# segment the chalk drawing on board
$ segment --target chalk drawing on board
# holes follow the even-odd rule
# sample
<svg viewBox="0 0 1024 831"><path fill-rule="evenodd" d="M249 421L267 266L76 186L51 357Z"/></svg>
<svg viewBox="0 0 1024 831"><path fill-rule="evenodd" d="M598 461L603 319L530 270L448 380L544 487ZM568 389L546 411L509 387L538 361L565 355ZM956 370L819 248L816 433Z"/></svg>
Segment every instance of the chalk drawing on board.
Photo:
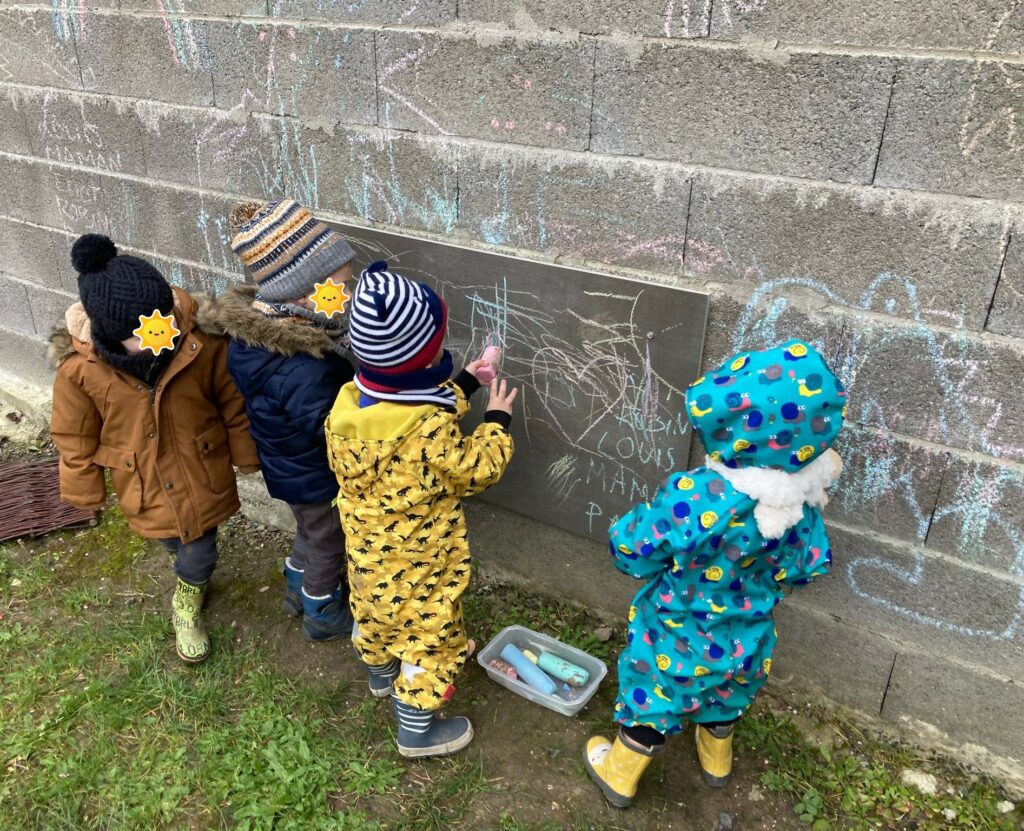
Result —
<svg viewBox="0 0 1024 831"><path fill-rule="evenodd" d="M410 238L354 226L337 226L356 249L358 265L385 258L397 272L435 286L449 306L448 347L460 365L478 356L488 344L503 348L502 375L522 390L512 426L518 450L506 478L483 496L493 503L594 539L605 540L609 523L636 502L646 500L671 472L688 466L690 431L684 408L684 390L699 374L708 298L706 294L524 260L481 250ZM486 391L475 402L476 420L485 409Z"/></svg>

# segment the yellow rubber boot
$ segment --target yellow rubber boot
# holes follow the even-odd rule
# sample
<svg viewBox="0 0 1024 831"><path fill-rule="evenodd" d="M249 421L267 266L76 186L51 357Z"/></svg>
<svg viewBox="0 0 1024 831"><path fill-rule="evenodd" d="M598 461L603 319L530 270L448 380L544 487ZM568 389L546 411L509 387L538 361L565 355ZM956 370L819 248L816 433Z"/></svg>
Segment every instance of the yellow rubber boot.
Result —
<svg viewBox="0 0 1024 831"><path fill-rule="evenodd" d="M613 743L603 736L593 736L587 742L584 749L583 760L586 770L601 789L608 801L617 808L626 808L631 804L641 777L654 755L661 747L646 747L630 740L621 731Z"/></svg>
<svg viewBox="0 0 1024 831"><path fill-rule="evenodd" d="M729 725L707 728L698 724L695 731L697 752L705 781L709 786L719 788L726 786L731 776L733 755L732 753L733 725Z"/></svg>
<svg viewBox="0 0 1024 831"><path fill-rule="evenodd" d="M210 645L202 617L202 607L206 590L206 584L197 585L189 584L179 578L172 601L173 619L177 654L185 663L194 664L202 662L209 656Z"/></svg>

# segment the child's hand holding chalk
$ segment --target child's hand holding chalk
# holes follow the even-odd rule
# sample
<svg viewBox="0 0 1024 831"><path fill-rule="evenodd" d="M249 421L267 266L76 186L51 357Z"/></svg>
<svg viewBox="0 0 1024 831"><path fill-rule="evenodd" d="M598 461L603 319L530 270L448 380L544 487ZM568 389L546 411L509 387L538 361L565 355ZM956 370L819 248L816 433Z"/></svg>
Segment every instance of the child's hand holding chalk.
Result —
<svg viewBox="0 0 1024 831"><path fill-rule="evenodd" d="M497 376L502 356L502 348L495 346L487 346L479 358L469 363L466 368L482 385L489 386Z"/></svg>
<svg viewBox="0 0 1024 831"><path fill-rule="evenodd" d="M476 376L481 384L489 385L496 378L502 355L502 350L496 346L487 346L479 360L482 362L476 372Z"/></svg>

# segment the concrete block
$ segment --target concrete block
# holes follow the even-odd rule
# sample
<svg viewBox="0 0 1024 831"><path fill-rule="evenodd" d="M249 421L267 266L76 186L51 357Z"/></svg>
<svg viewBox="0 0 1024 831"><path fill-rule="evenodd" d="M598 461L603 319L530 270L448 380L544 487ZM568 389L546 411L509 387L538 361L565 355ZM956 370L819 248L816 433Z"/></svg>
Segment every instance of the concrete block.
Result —
<svg viewBox="0 0 1024 831"><path fill-rule="evenodd" d="M26 288L36 335L43 338L47 338L57 324L63 325L67 308L79 300L77 293L60 292L35 286L30 284Z"/></svg>
<svg viewBox="0 0 1024 831"><path fill-rule="evenodd" d="M39 222L77 234L90 233L103 233L117 237L112 215L109 207L110 195L104 183L118 180L71 168L37 165L37 175L44 190L39 191L42 202Z"/></svg>
<svg viewBox="0 0 1024 831"><path fill-rule="evenodd" d="M816 698L819 691L838 704L876 716L881 708L896 652L896 646L892 641L865 630L856 628L837 616L801 606L798 595L786 599L774 612L778 635L778 642L773 659L770 689L778 688Z"/></svg>
<svg viewBox="0 0 1024 831"><path fill-rule="evenodd" d="M28 291L29 284L4 276L0 276L0 326L19 332L34 335L35 331Z"/></svg>
<svg viewBox="0 0 1024 831"><path fill-rule="evenodd" d="M14 394L5 394L5 399L27 409L26 405L31 404L41 391L49 391L54 373L46 358L47 341L34 335L12 330L7 327L4 321L0 320L0 353L3 357L0 384L5 389L10 386L7 379L16 378L18 384L14 388ZM41 407L33 407L34 411L40 414Z"/></svg>
<svg viewBox="0 0 1024 831"><path fill-rule="evenodd" d="M650 45L639 54L609 43L601 43L597 53L593 121L593 150L619 154L640 155L715 166L842 181L867 183L871 181L894 70L893 60L879 57L819 54L755 53L742 49L711 49L690 44L669 47Z"/></svg>
<svg viewBox="0 0 1024 831"><path fill-rule="evenodd" d="M108 181L119 181L107 175L40 161L15 161L9 165L10 183L20 196L8 210L11 216L77 234L92 232L110 234L112 230L110 214L108 210L109 192L105 186ZM4 165L0 161L0 189L8 182L2 171Z"/></svg>
<svg viewBox="0 0 1024 831"><path fill-rule="evenodd" d="M992 753L1010 757L1016 765L1018 786L1024 755L1024 722L1018 716L1024 709L1024 685L948 662L941 656L920 652L900 652L894 667L890 687L881 714L884 720L913 727L916 735L947 747L962 744L970 746L969 755L976 755L980 747ZM957 757L966 760L964 754L957 752Z"/></svg>
<svg viewBox="0 0 1024 831"><path fill-rule="evenodd" d="M265 16L268 11L268 0L175 0L173 7L167 6L167 11L161 12L162 17L174 30L182 25L182 20L185 16L195 14L226 16ZM154 7L152 0L119 0L121 10L133 10L152 11ZM280 0L270 0L271 6Z"/></svg>
<svg viewBox="0 0 1024 831"><path fill-rule="evenodd" d="M213 55L214 80L218 108L229 109L241 105L247 109L278 115L292 115L317 124L335 125L341 122L375 124L377 109L374 81L373 33L367 30L337 30L313 26L233 24L210 22L205 25Z"/></svg>
<svg viewBox="0 0 1024 831"><path fill-rule="evenodd" d="M405 0L362 0L356 3L333 0L270 0L270 13L272 17L328 20L346 24L371 24L417 26L440 26L456 21L457 0L422 0L412 3Z"/></svg>
<svg viewBox="0 0 1024 831"><path fill-rule="evenodd" d="M65 245L64 236L51 231L14 220L0 219L0 251L4 252L3 261L0 265L0 270L20 279L53 289L70 289L71 285L65 283L63 278L66 271L70 270L70 266L64 267L67 260L69 247Z"/></svg>
<svg viewBox="0 0 1024 831"><path fill-rule="evenodd" d="M846 342L843 330L846 322L843 316L825 305L806 303L800 286L778 286L774 290L751 294L744 291L734 291L725 286L712 287L702 363L703 371L715 369L727 358L741 351L767 348L797 336L815 345L829 361L835 372L845 378L843 364L834 358L841 355Z"/></svg>
<svg viewBox="0 0 1024 831"><path fill-rule="evenodd" d="M11 153L31 155L32 151L28 127L24 111L24 95L17 87L0 86L0 150Z"/></svg>
<svg viewBox="0 0 1024 831"><path fill-rule="evenodd" d="M468 147L459 172L459 225L472 236L489 243L539 251L552 255L614 264L661 273L682 273L691 182L686 171L640 162L600 162L558 152L527 152L511 148L478 151Z"/></svg>
<svg viewBox="0 0 1024 831"><path fill-rule="evenodd" d="M171 21L153 17L139 17L124 15L91 15L86 36L77 45L86 89L130 97L207 106L213 104L213 88L210 68L211 64L205 22L180 18Z"/></svg>
<svg viewBox="0 0 1024 831"><path fill-rule="evenodd" d="M510 38L478 39L465 35L432 35L386 31L377 34L377 52L380 104L380 124L384 127L476 137L505 143L528 144L586 151L589 146L594 43L588 40L518 43Z"/></svg>
<svg viewBox="0 0 1024 831"><path fill-rule="evenodd" d="M31 177L32 165L17 157L0 153L0 205L3 205L3 213L8 216L20 219L30 219L36 202L35 194L29 189Z"/></svg>
<svg viewBox="0 0 1024 831"><path fill-rule="evenodd" d="M228 246L230 238L227 217L234 200L227 197L213 196L182 188L112 178L105 188L114 238L118 243L169 257L207 263L216 268L240 272L240 267Z"/></svg>
<svg viewBox="0 0 1024 831"><path fill-rule="evenodd" d="M271 498L267 492L262 473L251 475L237 475L237 483L241 504L241 513L252 520L263 523L293 534L296 526L294 516L285 502Z"/></svg>
<svg viewBox="0 0 1024 831"><path fill-rule="evenodd" d="M0 10L0 42L3 46L0 56L0 82L14 82L77 89L82 88L82 80L76 55L75 40L76 16L72 13L43 10Z"/></svg>
<svg viewBox="0 0 1024 831"><path fill-rule="evenodd" d="M1024 184L1024 142L1019 138L1016 126L1024 116L1024 100L1019 92L1024 79L1024 66L991 61L941 60L904 60L899 66L875 180L878 185L1018 200Z"/></svg>
<svg viewBox="0 0 1024 831"><path fill-rule="evenodd" d="M970 563L1024 577L1024 465L1012 465L951 453L949 466L943 480L927 541L927 548L945 553Z"/></svg>
<svg viewBox="0 0 1024 831"><path fill-rule="evenodd" d="M831 302L948 325L953 322L979 331L984 327L1002 255L1005 219L1001 211L989 206L902 193L783 182L745 176L704 174L695 180L688 235L687 272L714 280L734 280L763 285L779 279L801 278Z"/></svg>
<svg viewBox="0 0 1024 831"><path fill-rule="evenodd" d="M1024 373L1024 342L936 330L923 323L896 324L882 319L852 315L847 319L842 373L850 388L849 417L857 422L933 442L976 451L1017 462L1024 461L1024 446L1020 438L1024 429L1024 412L1018 407L1006 406L1006 391L1017 388Z"/></svg>
<svg viewBox="0 0 1024 831"><path fill-rule="evenodd" d="M457 178L460 154L457 148L424 140L408 133L374 130L326 131L306 128L302 132L301 142L296 144L291 170L296 180L294 187L301 192L305 183L317 183L312 203L321 209L336 214L357 216L365 220L448 235L454 230L459 210Z"/></svg>
<svg viewBox="0 0 1024 831"><path fill-rule="evenodd" d="M802 604L839 617L843 621L889 638L900 645L900 650L934 651L949 660L986 668L1011 679L1024 680L1024 634L1020 628L1024 614L1024 586L1018 581L959 565L957 561L878 536L853 531L833 523L829 528L834 563L831 575L795 592Z"/></svg>
<svg viewBox="0 0 1024 831"><path fill-rule="evenodd" d="M793 43L815 43L856 45L877 48L908 48L1021 52L1024 47L1024 22L1016 15L1007 13L1008 6L1001 0L976 0L970 3L952 4L938 0L930 0L909 4L896 0L874 0L870 3L845 5L831 8L826 14L814 0L754 0L725 0L714 3L711 37L725 39L755 38Z"/></svg>
<svg viewBox="0 0 1024 831"><path fill-rule="evenodd" d="M863 428L848 422L840 434L835 447L844 460L844 472L833 489L825 514L825 519L877 532L898 540L921 544L925 541L948 463L948 454L931 446L909 441L877 428Z"/></svg>
<svg viewBox="0 0 1024 831"><path fill-rule="evenodd" d="M682 0L666 3L662 0L641 0L635 3L624 0L586 0L570 3L551 3L544 0L521 0L514 4L496 0L459 0L459 19L483 23L504 25L523 32L551 30L597 34L623 33L635 37L703 37L708 34L710 19L710 3L703 0Z"/></svg>
<svg viewBox="0 0 1024 831"><path fill-rule="evenodd" d="M134 108L127 104L95 96L49 91L25 96L24 112L30 134L34 156L61 163L92 168L105 172L145 175L146 166L138 117Z"/></svg>
<svg viewBox="0 0 1024 831"><path fill-rule="evenodd" d="M225 272L208 268L200 264L190 263L168 258L139 254L153 263L171 284L184 288L191 293L201 293L218 296L224 293L230 285L240 282L242 278L237 275L230 275Z"/></svg>
<svg viewBox="0 0 1024 831"><path fill-rule="evenodd" d="M1024 235L1024 225L1019 223L1010 241L986 326L986 330L995 333L1024 339L1024 241L1020 235Z"/></svg>
<svg viewBox="0 0 1024 831"><path fill-rule="evenodd" d="M282 159L287 155L297 124L290 119L268 117L248 114L243 110L203 110L140 102L138 108L141 114L148 175L159 180L233 193L254 194L267 198L283 195L284 172Z"/></svg>
<svg viewBox="0 0 1024 831"><path fill-rule="evenodd" d="M538 591L549 595L554 592L616 618L625 618L630 601L643 584L618 572L612 564L606 546L475 499L466 502L468 524L471 529L473 557L489 570L509 574Z"/></svg>

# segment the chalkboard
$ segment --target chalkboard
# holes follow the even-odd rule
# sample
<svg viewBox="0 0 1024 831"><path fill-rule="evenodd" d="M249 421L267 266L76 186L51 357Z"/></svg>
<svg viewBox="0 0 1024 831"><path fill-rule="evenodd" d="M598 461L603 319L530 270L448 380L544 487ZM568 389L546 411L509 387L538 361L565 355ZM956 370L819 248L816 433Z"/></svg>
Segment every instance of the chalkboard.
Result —
<svg viewBox="0 0 1024 831"><path fill-rule="evenodd" d="M357 251L356 271L378 258L387 260L392 271L433 286L449 305L448 347L459 369L491 343L504 348L502 375L521 388L512 427L517 452L502 482L480 498L539 520L597 540L605 540L609 523L634 503L647 499L671 471L687 467L690 434L682 391L698 376L709 301L706 294L511 257L486 251L396 235L355 226L335 225ZM485 394L475 401L477 413L466 429L482 417Z"/></svg>

